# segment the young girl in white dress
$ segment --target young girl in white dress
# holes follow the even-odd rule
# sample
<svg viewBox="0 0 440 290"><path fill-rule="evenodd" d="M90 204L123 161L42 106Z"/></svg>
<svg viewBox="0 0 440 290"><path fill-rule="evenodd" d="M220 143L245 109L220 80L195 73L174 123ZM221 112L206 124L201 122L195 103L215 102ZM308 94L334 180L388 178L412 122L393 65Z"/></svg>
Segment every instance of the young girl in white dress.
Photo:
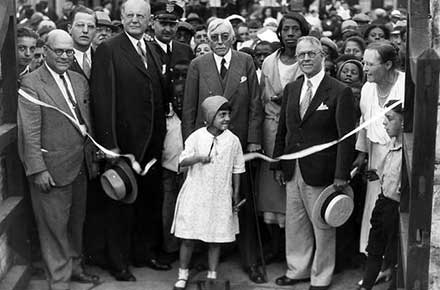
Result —
<svg viewBox="0 0 440 290"><path fill-rule="evenodd" d="M188 267L191 257L195 240L199 240L209 244L208 257L209 270L207 275L207 279L216 279L217 275L216 271L218 264L221 243L227 243L235 241L235 235L239 233L237 209L239 198L240 174L245 172L244 160L241 145L238 137L228 130L230 119L231 108L226 98L219 96L213 96L205 99L201 105L205 120L207 126L197 130L190 135L185 142L185 147L180 157L179 163L181 168L188 167L187 177L182 187L177 200L171 233L182 240L180 251L180 263L178 279L174 286L174 290L185 289L189 274Z"/></svg>

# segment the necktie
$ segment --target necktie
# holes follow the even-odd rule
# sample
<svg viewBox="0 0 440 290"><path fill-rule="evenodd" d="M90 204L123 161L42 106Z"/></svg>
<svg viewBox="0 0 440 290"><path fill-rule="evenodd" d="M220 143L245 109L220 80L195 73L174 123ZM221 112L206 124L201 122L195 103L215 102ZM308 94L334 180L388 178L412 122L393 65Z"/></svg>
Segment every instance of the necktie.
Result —
<svg viewBox="0 0 440 290"><path fill-rule="evenodd" d="M91 66L88 58L86 53L83 53L83 71L85 75L86 75L88 79L90 78L91 70Z"/></svg>
<svg viewBox="0 0 440 290"><path fill-rule="evenodd" d="M63 84L69 100L73 108L75 113L78 120L81 125L84 125L85 123L80 110L79 109L76 102L73 97L68 87L67 82L64 76L64 75L61 74L59 75L63 82Z"/></svg>
<svg viewBox="0 0 440 290"><path fill-rule="evenodd" d="M222 78L223 79L224 79L227 73L227 69L225 63L226 65L226 61L223 57L222 59L221 64L220 74Z"/></svg>
<svg viewBox="0 0 440 290"><path fill-rule="evenodd" d="M146 68L147 68L147 60L146 53L142 47L141 42L141 41L140 39L137 43L138 53L141 57Z"/></svg>
<svg viewBox="0 0 440 290"><path fill-rule="evenodd" d="M303 99L300 104L300 113L301 119L303 118L309 106L312 99L313 94L312 89L312 84L310 80L308 80L307 83L307 90Z"/></svg>

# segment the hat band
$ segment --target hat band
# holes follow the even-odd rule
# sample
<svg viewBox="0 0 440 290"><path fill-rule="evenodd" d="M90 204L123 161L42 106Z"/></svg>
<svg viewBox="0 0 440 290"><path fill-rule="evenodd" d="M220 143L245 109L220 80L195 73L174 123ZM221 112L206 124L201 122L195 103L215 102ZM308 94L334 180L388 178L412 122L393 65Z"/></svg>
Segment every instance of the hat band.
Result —
<svg viewBox="0 0 440 290"><path fill-rule="evenodd" d="M326 215L326 211L331 201L337 196L341 194L341 192L335 191L326 198L321 208L321 218L325 221L327 222L325 217Z"/></svg>
<svg viewBox="0 0 440 290"><path fill-rule="evenodd" d="M117 166L113 168L119 175L123 182L126 188L126 195L132 192L133 188L129 178L125 171L121 168Z"/></svg>

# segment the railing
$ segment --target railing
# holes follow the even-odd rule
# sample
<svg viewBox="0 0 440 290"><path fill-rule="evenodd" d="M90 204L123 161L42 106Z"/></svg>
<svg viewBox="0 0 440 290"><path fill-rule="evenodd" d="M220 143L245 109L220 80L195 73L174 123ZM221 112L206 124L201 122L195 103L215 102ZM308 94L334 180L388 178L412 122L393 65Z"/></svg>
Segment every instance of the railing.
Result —
<svg viewBox="0 0 440 290"><path fill-rule="evenodd" d="M0 194L0 236L7 241L5 247L1 249L0 256L7 263L0 281L0 290L26 289L30 276L29 259L30 255L27 223L29 211L25 196L26 188L26 180L17 154L16 131L17 88L16 51L16 35L15 0L1 0L0 5L0 40L1 62L0 91L0 159L2 190Z"/></svg>

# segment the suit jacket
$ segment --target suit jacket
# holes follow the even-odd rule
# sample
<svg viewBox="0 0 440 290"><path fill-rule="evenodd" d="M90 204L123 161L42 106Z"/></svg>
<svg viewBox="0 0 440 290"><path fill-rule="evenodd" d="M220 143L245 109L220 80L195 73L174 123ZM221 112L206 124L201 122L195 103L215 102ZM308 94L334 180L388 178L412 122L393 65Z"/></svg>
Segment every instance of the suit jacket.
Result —
<svg viewBox="0 0 440 290"><path fill-rule="evenodd" d="M24 165L26 174L28 176L47 170L52 176L57 186L63 186L71 183L77 176L84 162L84 149L85 139L76 127L62 114L52 109L41 107L19 96L18 101L18 140L19 154ZM21 84L21 88L35 98L58 108L72 116L72 114L62 93L46 66L42 66L33 72L24 76ZM91 129L91 124L89 108L89 90L87 82L80 74L68 70L69 77L79 109L87 127Z"/></svg>
<svg viewBox="0 0 440 290"><path fill-rule="evenodd" d="M244 53L232 51L231 61L225 81L222 81L220 76L212 53L207 54L196 58L191 62L188 72L185 87L185 91L183 103L182 122L182 132L184 140L195 130L205 125L201 111L201 104L207 97L218 95L224 96L230 103L232 107L231 123L230 127L231 131L239 137L243 148L249 143L261 144L261 126L263 118L263 113L258 82L252 57Z"/></svg>
<svg viewBox="0 0 440 290"><path fill-rule="evenodd" d="M302 120L300 116L299 109L300 94L304 79L303 75L295 81L288 84L285 88L273 156L278 156L299 151L309 147L338 139L355 128L354 99L350 88L333 78L326 75L320 84ZM331 184L335 178L350 180L350 170L354 155L355 135L344 141L327 149L300 159L299 164L302 176L307 184L313 186L325 186ZM296 159L291 161L282 161L272 167L274 169L283 169L285 180L292 179L294 172ZM325 110L317 110L319 106Z"/></svg>
<svg viewBox="0 0 440 290"><path fill-rule="evenodd" d="M73 57L73 61L69 69L76 72L82 74L89 82L89 80L81 67L78 62L76 58L77 57ZM93 48L91 51L91 62L92 60L94 55Z"/></svg>
<svg viewBox="0 0 440 290"><path fill-rule="evenodd" d="M162 99L162 82L158 65L151 53L151 43L146 42L147 70L142 60L126 34L123 32L101 44L95 52L91 78L92 107L95 120L95 133L99 143L108 149L119 148L121 152L134 154L135 158L144 165L153 157L160 157L165 131L165 118Z"/></svg>

